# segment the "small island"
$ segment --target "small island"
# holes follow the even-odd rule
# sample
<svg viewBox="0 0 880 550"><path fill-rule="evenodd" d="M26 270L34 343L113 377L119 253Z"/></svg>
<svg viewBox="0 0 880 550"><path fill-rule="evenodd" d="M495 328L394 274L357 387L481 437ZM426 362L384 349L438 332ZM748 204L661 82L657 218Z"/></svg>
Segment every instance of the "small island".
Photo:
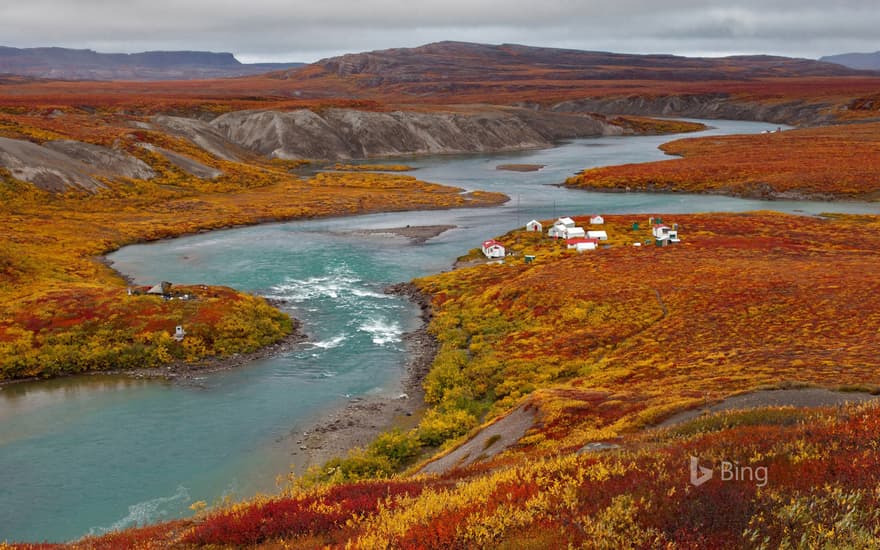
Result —
<svg viewBox="0 0 880 550"><path fill-rule="evenodd" d="M501 164L496 166L496 170L500 170L522 172L533 172L538 171L545 167L545 165L539 164Z"/></svg>

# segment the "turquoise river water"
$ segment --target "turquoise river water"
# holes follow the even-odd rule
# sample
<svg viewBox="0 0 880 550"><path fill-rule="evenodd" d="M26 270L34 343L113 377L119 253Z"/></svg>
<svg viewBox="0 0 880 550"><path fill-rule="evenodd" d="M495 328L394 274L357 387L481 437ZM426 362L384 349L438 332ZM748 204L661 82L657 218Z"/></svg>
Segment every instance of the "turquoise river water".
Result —
<svg viewBox="0 0 880 550"><path fill-rule="evenodd" d="M68 540L89 534L186 515L193 500L215 501L225 495L243 497L274 489L276 476L287 472L298 434L327 411L346 404L347 396L396 395L406 358L401 334L419 327L418 310L404 299L382 293L385 286L449 268L455 259L484 240L532 220L571 214L773 210L811 214L829 211L880 213L880 204L769 201L673 194L593 193L553 186L584 167L664 159L657 147L670 137L612 137L575 140L550 149L507 154L405 158L420 179L463 187L504 192L513 200L497 208L384 214L273 224L216 232L124 248L110 255L115 268L144 285L160 282L221 284L284 300L290 313L302 321L309 340L289 351L235 370L210 374L186 384L108 376L89 376L0 387L0 540ZM397 227L407 225L448 224L457 227L420 245L394 236L356 234L360 229ZM708 134L754 133L772 127L763 123L712 121ZM512 162L546 164L542 171L523 173L496 171L495 165Z"/></svg>

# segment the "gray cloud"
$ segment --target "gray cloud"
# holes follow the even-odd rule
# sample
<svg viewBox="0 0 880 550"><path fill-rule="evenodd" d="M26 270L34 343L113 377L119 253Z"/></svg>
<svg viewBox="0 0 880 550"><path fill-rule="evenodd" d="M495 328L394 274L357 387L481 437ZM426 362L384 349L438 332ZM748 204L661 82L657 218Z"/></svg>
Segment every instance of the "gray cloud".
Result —
<svg viewBox="0 0 880 550"><path fill-rule="evenodd" d="M233 52L246 61L314 60L336 54L383 48L414 46L438 40L459 40L489 43L514 43L606 51L700 55L763 53L809 57L852 51L874 51L880 49L876 28L880 28L880 13L874 0L850 0L834 2L811 0L664 0L622 0L610 1L558 0L429 0L406 3L389 0L329 0L308 2L284 0L186 0L30 0L26 2L6 0L0 5L0 44L23 47L52 45L128 52L158 49L198 49Z"/></svg>

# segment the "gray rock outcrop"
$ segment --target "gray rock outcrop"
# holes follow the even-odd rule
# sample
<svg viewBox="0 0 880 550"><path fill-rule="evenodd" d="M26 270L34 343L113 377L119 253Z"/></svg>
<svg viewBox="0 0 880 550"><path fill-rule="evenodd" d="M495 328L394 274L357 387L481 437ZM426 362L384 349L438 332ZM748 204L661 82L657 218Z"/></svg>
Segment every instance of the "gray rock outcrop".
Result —
<svg viewBox="0 0 880 550"><path fill-rule="evenodd" d="M123 152L96 145L66 140L53 141L40 145L26 141L0 137L0 166L5 168L17 179L29 182L41 189L52 192L63 192L71 190L94 192L105 187L96 177L115 178L119 177L149 179L155 175L150 167L138 159Z"/></svg>
<svg viewBox="0 0 880 550"><path fill-rule="evenodd" d="M57 140L44 143L44 147L63 154L97 170L102 175L147 180L154 178L156 174L149 165L127 153L93 144L71 140Z"/></svg>
<svg viewBox="0 0 880 550"><path fill-rule="evenodd" d="M241 148L229 141L221 130L202 120L182 117L160 115L153 118L153 123L172 134L183 137L204 150L219 158L230 161L240 161L247 154Z"/></svg>
<svg viewBox="0 0 880 550"><path fill-rule="evenodd" d="M633 96L589 98L561 102L550 107L551 111L563 113L580 113L625 114L647 116L666 116L708 119L752 120L794 125L818 125L832 123L835 115L826 111L829 105L821 103L810 103L802 101L789 101L781 103L765 103L742 100L723 93L715 94L681 94L655 97Z"/></svg>
<svg viewBox="0 0 880 550"><path fill-rule="evenodd" d="M329 109L319 114L305 109L289 112L267 111L243 111L225 114L213 120L210 124L223 132L230 141L247 149L266 156L288 159L324 159L337 160L402 155L488 152L546 147L558 139L623 133L622 129L596 117L584 114L553 113L514 108L486 108L468 112L373 112L348 109Z"/></svg>

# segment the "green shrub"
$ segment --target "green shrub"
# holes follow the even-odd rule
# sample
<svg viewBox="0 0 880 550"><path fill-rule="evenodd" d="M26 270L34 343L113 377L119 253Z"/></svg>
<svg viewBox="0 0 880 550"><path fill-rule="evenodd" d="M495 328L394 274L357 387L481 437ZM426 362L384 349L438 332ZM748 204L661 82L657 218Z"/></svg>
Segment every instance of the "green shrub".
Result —
<svg viewBox="0 0 880 550"><path fill-rule="evenodd" d="M477 418L463 410L454 410L441 412L435 409L428 411L418 427L418 437L425 445L434 446L440 445L446 441L465 434L471 429L477 425Z"/></svg>

